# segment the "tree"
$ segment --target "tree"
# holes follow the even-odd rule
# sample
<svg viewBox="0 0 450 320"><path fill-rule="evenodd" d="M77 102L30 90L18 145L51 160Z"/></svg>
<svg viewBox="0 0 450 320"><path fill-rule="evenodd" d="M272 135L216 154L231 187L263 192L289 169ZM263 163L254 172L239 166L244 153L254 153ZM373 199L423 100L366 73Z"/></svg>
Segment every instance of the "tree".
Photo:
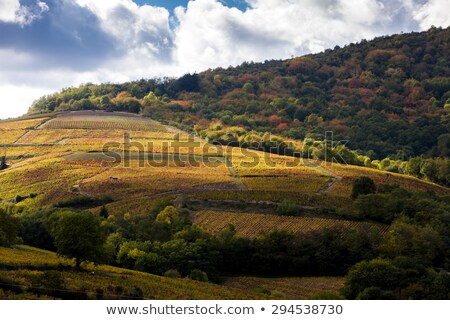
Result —
<svg viewBox="0 0 450 320"><path fill-rule="evenodd" d="M378 291L380 292L393 290L400 286L400 280L401 270L394 265L390 260L380 259L378 258L370 261L363 261L358 263L351 268L348 274L346 284L344 289L345 295L348 299L354 299L363 294L369 296L369 292L365 291L370 287L370 291Z"/></svg>
<svg viewBox="0 0 450 320"><path fill-rule="evenodd" d="M367 177L359 177L354 181L353 186L352 194L352 198L355 199L360 195L364 195L374 193L376 192L376 187L374 182L371 178Z"/></svg>
<svg viewBox="0 0 450 320"><path fill-rule="evenodd" d="M195 270L192 270L190 275L190 279L202 282L207 282L209 281L208 277L206 273L198 269L193 269Z"/></svg>
<svg viewBox="0 0 450 320"><path fill-rule="evenodd" d="M107 219L109 216L108 210L107 210L106 206L103 205L101 208L100 213L99 213L102 218Z"/></svg>
<svg viewBox="0 0 450 320"><path fill-rule="evenodd" d="M19 226L17 220L6 212L6 211L0 208L0 246L10 246L14 241L17 235L19 230Z"/></svg>
<svg viewBox="0 0 450 320"><path fill-rule="evenodd" d="M104 254L103 247L106 239L106 235L105 231L101 225L99 218L88 212L80 212L64 211L60 216L53 228L52 235L54 238L54 243L58 253L69 258L74 258L76 262L76 269L80 268L81 263L85 261L100 262L101 258Z"/></svg>
<svg viewBox="0 0 450 320"><path fill-rule="evenodd" d="M200 90L199 75L197 74L185 74L185 75L178 79L175 83L175 91L179 92L183 91L190 92L199 92Z"/></svg>
<svg viewBox="0 0 450 320"><path fill-rule="evenodd" d="M179 214L174 206L167 206L164 210L159 213L156 218L156 221L160 222L164 222L170 225L171 224L177 219L179 218Z"/></svg>

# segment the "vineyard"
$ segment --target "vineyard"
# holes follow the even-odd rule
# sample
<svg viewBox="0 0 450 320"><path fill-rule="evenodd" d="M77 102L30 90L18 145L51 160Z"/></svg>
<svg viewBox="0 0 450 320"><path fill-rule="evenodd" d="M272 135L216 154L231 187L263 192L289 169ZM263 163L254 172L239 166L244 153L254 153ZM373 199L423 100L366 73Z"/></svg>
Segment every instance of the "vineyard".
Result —
<svg viewBox="0 0 450 320"><path fill-rule="evenodd" d="M0 172L0 183L2 187L0 191L0 198L6 200L13 199L17 196L28 198L21 205L38 206L44 204L51 204L74 195L69 190L71 186L75 185L81 180L99 174L107 169L99 167L100 168L79 165L75 165L71 163L66 163L62 158L56 157L43 159L35 163L30 161L23 163L5 172Z"/></svg>
<svg viewBox="0 0 450 320"><path fill-rule="evenodd" d="M167 132L167 128L159 123L150 119L119 113L91 112L83 112L79 113L69 113L61 115L48 121L39 128L44 129L78 129L125 130L147 131L158 132Z"/></svg>
<svg viewBox="0 0 450 320"><path fill-rule="evenodd" d="M242 237L253 238L263 233L267 234L275 230L282 230L294 233L303 233L337 226L384 233L388 231L388 226L364 222L360 222L343 220L337 220L321 218L299 217L273 215L253 213L227 212L213 211L209 210L196 213L195 218L195 222L204 229L212 233L217 234L226 229L230 225L235 226L237 235Z"/></svg>
<svg viewBox="0 0 450 320"><path fill-rule="evenodd" d="M47 118L37 118L37 119L17 120L19 121L8 120L0 121L0 129L3 130L10 130L27 129L31 129L36 127L47 120L49 119Z"/></svg>
<svg viewBox="0 0 450 320"><path fill-rule="evenodd" d="M66 140L72 141L77 139L81 143L91 144L89 139L101 139L103 143L113 141L123 142L124 134L127 133L133 141L137 140L146 141L172 141L176 139L183 141L188 141L190 135L184 134L178 134L167 132L135 131L118 130L76 129L55 129L51 130L43 129L38 130L31 130L16 143L22 144L52 144L64 142ZM5 131L9 134L16 131ZM28 131L22 131L22 134L26 132Z"/></svg>
<svg viewBox="0 0 450 320"><path fill-rule="evenodd" d="M9 162L13 167L0 173L0 182L3 187L0 191L0 198L5 200L36 193L36 197L23 202L35 206L54 203L65 197L76 196L72 190L74 185L79 185L79 191L93 196L110 195L119 203L128 199L140 199L145 202L148 197L152 198L179 193L187 194L196 199L224 200L280 203L287 200L302 206L314 207L339 208L347 213L353 211L350 196L353 180L362 174L372 177L378 185L387 184L396 184L409 189L427 189L445 193L446 189L417 179L395 174L390 174L377 170L359 167L335 165L324 171L313 163L290 157L233 147L216 147L186 133L181 133L150 119L131 114L83 111L50 115L51 119L38 116L11 121L0 121L0 144L8 145L0 150L6 153ZM115 151L128 150L125 155L121 154L121 161L126 160L127 167L101 152L107 142L114 142L115 146L109 149ZM331 173L330 172L340 177L324 195L321 190L329 183ZM129 136L130 146L123 142L125 133ZM139 212L144 210L137 209L130 211Z"/></svg>
<svg viewBox="0 0 450 320"><path fill-rule="evenodd" d="M0 145L3 144L11 144L15 142L28 131L20 129L12 130L4 130L0 128Z"/></svg>
<svg viewBox="0 0 450 320"><path fill-rule="evenodd" d="M326 168L342 178L341 180L336 182L335 186L330 191L331 194L351 196L353 181L360 176L368 176L373 179L376 185L396 185L409 190L427 190L435 192L439 194L448 194L448 189L444 187L412 177L395 173L385 172L379 170L363 167L345 165L333 164L332 168L331 166Z"/></svg>
<svg viewBox="0 0 450 320"><path fill-rule="evenodd" d="M302 193L314 193L319 191L319 190L324 184L328 179L328 177L326 177L315 175L293 175L289 176L269 176L249 177L251 178L244 177L240 180L247 186L249 190L278 191L284 191Z"/></svg>
<svg viewBox="0 0 450 320"><path fill-rule="evenodd" d="M332 291L338 291L343 288L345 279L342 277L312 277L290 278L267 278L245 277L233 277L228 279L224 284L227 287L251 291L265 294L268 299L273 299L302 300L310 298L315 294L323 290Z"/></svg>
<svg viewBox="0 0 450 320"><path fill-rule="evenodd" d="M166 192L178 190L180 191L192 188L208 187L219 188L223 184L228 184L232 183L232 179L227 169L224 164L212 168L205 166L196 167L190 166L179 166L169 165L162 168L147 165L144 167L139 167L139 161L132 160L130 163L130 168L116 167L87 179L83 180L80 186L87 193L100 196L107 190L109 195L113 196L117 200L125 200L131 198L136 198L155 195ZM111 177L117 178L115 181L111 181Z"/></svg>

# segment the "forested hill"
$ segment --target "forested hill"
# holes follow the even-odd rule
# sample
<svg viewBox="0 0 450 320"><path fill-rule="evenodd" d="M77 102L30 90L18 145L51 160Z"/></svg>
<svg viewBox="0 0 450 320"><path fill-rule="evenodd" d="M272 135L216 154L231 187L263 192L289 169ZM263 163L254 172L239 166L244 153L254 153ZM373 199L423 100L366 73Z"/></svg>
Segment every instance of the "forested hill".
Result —
<svg viewBox="0 0 450 320"><path fill-rule="evenodd" d="M37 100L29 112L46 112L64 110L98 109L130 111L161 119L178 122L226 142L252 130L259 132L270 132L301 140L309 137L319 141L326 130L333 130L336 138L349 140L348 146L374 159L388 156L392 159L406 159L412 156L448 157L450 152L449 120L450 116L450 29L433 28L425 32L404 34L382 37L315 54L283 61L267 61L263 63L246 63L234 68L209 70L200 74L186 75L178 79L159 79L143 80L121 84L84 85L77 88L69 88Z"/></svg>

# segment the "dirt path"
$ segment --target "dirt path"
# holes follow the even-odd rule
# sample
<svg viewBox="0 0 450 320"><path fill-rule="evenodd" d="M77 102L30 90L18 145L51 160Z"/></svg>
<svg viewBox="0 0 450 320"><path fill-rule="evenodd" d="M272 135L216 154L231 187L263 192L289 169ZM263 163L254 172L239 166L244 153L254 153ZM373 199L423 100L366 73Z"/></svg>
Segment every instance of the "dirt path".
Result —
<svg viewBox="0 0 450 320"><path fill-rule="evenodd" d="M232 162L224 155L225 160L225 164L233 179L239 191L244 191L248 190L247 186L242 182L240 177L239 175L233 166ZM214 145L214 147L219 154L224 154L224 152L221 146Z"/></svg>
<svg viewBox="0 0 450 320"><path fill-rule="evenodd" d="M325 167L315 162L313 164L311 161L304 159L305 163L310 165L309 166L317 171L322 174L329 177L329 178L325 183L317 192L319 194L328 193L333 187L336 183L342 179L342 177L337 175Z"/></svg>
<svg viewBox="0 0 450 320"><path fill-rule="evenodd" d="M27 131L16 140L13 144L20 144L20 141L30 134L33 130L29 130Z"/></svg>

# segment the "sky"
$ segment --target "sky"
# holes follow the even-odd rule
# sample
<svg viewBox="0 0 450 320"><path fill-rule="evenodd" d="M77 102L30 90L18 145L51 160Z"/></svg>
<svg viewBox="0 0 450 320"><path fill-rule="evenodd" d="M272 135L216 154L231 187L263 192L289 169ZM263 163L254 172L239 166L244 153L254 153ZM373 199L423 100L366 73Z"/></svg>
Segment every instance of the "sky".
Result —
<svg viewBox="0 0 450 320"><path fill-rule="evenodd" d="M450 23L450 0L180 0L174 1L146 0L0 0L0 118L14 117L24 114L35 99L63 88L85 83L120 82L139 79L166 76L179 76L189 72L200 72L209 68L235 66L245 61L263 61L273 59L284 59L309 53L316 53L336 46L389 34L425 30L432 26L448 27Z"/></svg>

